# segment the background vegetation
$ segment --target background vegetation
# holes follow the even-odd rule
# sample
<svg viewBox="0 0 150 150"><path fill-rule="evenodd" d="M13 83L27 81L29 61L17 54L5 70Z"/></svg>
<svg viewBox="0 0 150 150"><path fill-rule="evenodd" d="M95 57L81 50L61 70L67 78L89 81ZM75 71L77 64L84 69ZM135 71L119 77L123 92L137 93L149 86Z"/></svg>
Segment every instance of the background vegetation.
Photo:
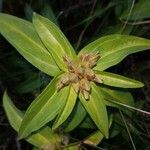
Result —
<svg viewBox="0 0 150 150"><path fill-rule="evenodd" d="M77 51L88 43L99 37L110 34L115 33L128 34L142 37L149 38L150 29L148 25L150 16L150 4L148 0L140 0L136 1L132 0L69 0L35 0L0 0L0 11L26 19L31 20L33 11L37 12L55 22L65 34ZM26 109L34 98L40 93L43 88L47 85L50 80L48 76L38 70L30 64L1 36L0 39L0 149L17 150L30 150L32 147L24 141L17 141L16 132L10 127L1 104L2 103L1 98L4 91L7 87L9 93L13 99L13 102L21 109ZM126 149L133 149L133 144L139 150L143 149L146 150L150 149L150 120L148 115L141 113L135 112L132 118L126 117L124 119L128 126L133 139L130 139L124 122L120 120L121 125L113 127L114 135L108 140L103 140L99 146L108 149ZM141 81L145 83L145 88L133 90L132 93L135 99L137 107L150 112L150 53L146 51L128 57L118 65L109 69L109 71L127 76ZM83 132L81 128L78 132L74 131L72 134L73 137L78 139L85 135L85 132L90 132L89 128ZM91 149L100 149L92 147ZM80 137L78 134L80 131Z"/></svg>

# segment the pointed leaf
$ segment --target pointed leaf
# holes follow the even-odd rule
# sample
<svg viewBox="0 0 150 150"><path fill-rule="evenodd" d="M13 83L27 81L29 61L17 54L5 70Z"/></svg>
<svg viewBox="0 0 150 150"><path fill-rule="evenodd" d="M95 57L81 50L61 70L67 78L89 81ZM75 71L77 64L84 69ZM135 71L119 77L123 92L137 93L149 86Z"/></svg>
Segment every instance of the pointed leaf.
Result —
<svg viewBox="0 0 150 150"><path fill-rule="evenodd" d="M9 122L15 131L16 130L18 133L23 117L24 113L17 109L7 94L7 92L5 92L3 96L3 106L6 114L8 118ZM37 133L34 134L27 138L26 140L33 145L37 147L42 148L40 147L46 144L49 144L50 142L53 143L57 142L59 138L57 137L55 133L53 133L51 129L48 127L46 127L44 128Z"/></svg>
<svg viewBox="0 0 150 150"><path fill-rule="evenodd" d="M130 110L126 109L125 108L120 106L120 105L115 104L109 101L109 100L113 100L121 103L126 104L130 106L134 106L133 107L135 106L133 97L130 92L126 91L128 90L124 90L117 88L112 88L102 87L103 86L99 87L101 91L102 91L104 95L105 103L108 106L115 107L120 109L125 113L130 116L131 116L132 112Z"/></svg>
<svg viewBox="0 0 150 150"><path fill-rule="evenodd" d="M76 56L74 51L72 47L68 41L65 36L57 26L48 19L34 13L33 19L33 23L36 29L36 30L40 37L42 41L45 45L46 47L52 55L58 65L63 71L65 67L66 67L63 61L63 57L66 55L67 55L71 58L72 58Z"/></svg>
<svg viewBox="0 0 150 150"><path fill-rule="evenodd" d="M54 118L58 113L64 104L67 97L68 91L69 90L68 87L63 88L60 92L57 92L56 89L56 84L60 76L55 78L50 82L50 83L38 97L32 102L30 106L27 110L23 119L21 126L19 130L19 137L20 139L26 137L31 133L39 129Z"/></svg>
<svg viewBox="0 0 150 150"><path fill-rule="evenodd" d="M44 5L42 10L41 11L42 16L46 17L47 18L57 25L59 25L58 20L57 22L57 17L56 17L54 12L51 6L48 2L44 2L43 5Z"/></svg>
<svg viewBox="0 0 150 150"><path fill-rule="evenodd" d="M60 140L61 142L61 137L57 137L59 136L51 130L52 129L47 126L45 127L36 133L33 134L27 138L25 140L35 146L40 148L45 146L47 145L51 145L49 144L56 146L57 146L57 144L59 145Z"/></svg>
<svg viewBox="0 0 150 150"><path fill-rule="evenodd" d="M80 101L78 101L75 107L75 108L72 113L67 123L67 125L64 130L65 132L69 132L76 128L83 120L85 117L87 113L85 109L82 105Z"/></svg>
<svg viewBox="0 0 150 150"><path fill-rule="evenodd" d="M83 48L79 54L80 55L84 53L97 52L99 52L101 56L101 57L98 62L96 67L93 69L102 71L108 68L117 64L121 61L127 56L133 53L134 53L149 49L150 47L150 40L138 37L125 35L113 34L115 35L109 35L101 38L89 44Z"/></svg>
<svg viewBox="0 0 150 150"><path fill-rule="evenodd" d="M75 105L77 97L77 95L73 88L71 87L70 87L68 96L67 97L65 106L62 108L64 110L60 111L60 112L52 128L55 129L61 125L68 117L72 111Z"/></svg>
<svg viewBox="0 0 150 150"><path fill-rule="evenodd" d="M133 97L130 92L129 92L126 90L112 88L102 87L99 88L102 90L102 91L106 99L108 98L109 99L110 96L111 96L111 99L112 97L114 101L115 100L121 103L123 103L131 106L135 106ZM110 95L109 97L108 95L109 95Z"/></svg>
<svg viewBox="0 0 150 150"><path fill-rule="evenodd" d="M88 137L83 140L83 143L96 146L97 145L101 142L104 137L104 135L100 132L102 131L98 130L93 133ZM109 120L109 127L111 127L112 121L112 115Z"/></svg>
<svg viewBox="0 0 150 150"><path fill-rule="evenodd" d="M10 124L14 130L18 131L23 117L25 115L18 109L17 109L9 97L6 91L5 90L3 97L3 106L6 114L8 118Z"/></svg>
<svg viewBox="0 0 150 150"><path fill-rule="evenodd" d="M103 84L116 87L127 88L139 88L144 86L144 84L136 80L131 79L123 76L107 72L101 71L95 71L97 75L101 80L102 78Z"/></svg>
<svg viewBox="0 0 150 150"><path fill-rule="evenodd" d="M88 101L83 97L81 93L80 94L80 100L91 117L98 128L103 134L107 139L108 137L108 119L106 107L104 103L104 100L103 95L96 85L93 82L92 85L92 90L90 95L90 99Z"/></svg>
<svg viewBox="0 0 150 150"><path fill-rule="evenodd" d="M83 120L79 126L81 128L92 129L96 129L96 127L92 119L87 115L84 120Z"/></svg>
<svg viewBox="0 0 150 150"><path fill-rule="evenodd" d="M138 1L134 6L131 14L129 18L129 20L138 21L136 20L149 19L150 17L150 2L148 1L142 0L144 1ZM131 8L127 9L128 10L124 11L120 18L121 19L127 20L129 12L129 9Z"/></svg>
<svg viewBox="0 0 150 150"><path fill-rule="evenodd" d="M30 77L28 74L28 78L25 80L24 78L24 81L18 85L17 86L15 89L18 93L25 93L32 92L36 89L40 88L42 84L41 80L39 76L39 74L35 73L33 73L33 75L32 73Z"/></svg>
<svg viewBox="0 0 150 150"><path fill-rule="evenodd" d="M85 144L91 145L95 146L100 143L100 142L104 137L104 135L100 132L102 131L98 130L92 134L82 142Z"/></svg>
<svg viewBox="0 0 150 150"><path fill-rule="evenodd" d="M56 64L51 55L45 48L42 43L32 24L29 22L19 18L9 15L1 13L0 14L0 32L16 49L20 54L32 64L39 69L49 75L53 76L58 74L59 73L59 69Z"/></svg>
<svg viewBox="0 0 150 150"><path fill-rule="evenodd" d="M30 4L26 3L24 7L25 18L30 21L32 20L33 12L33 10Z"/></svg>

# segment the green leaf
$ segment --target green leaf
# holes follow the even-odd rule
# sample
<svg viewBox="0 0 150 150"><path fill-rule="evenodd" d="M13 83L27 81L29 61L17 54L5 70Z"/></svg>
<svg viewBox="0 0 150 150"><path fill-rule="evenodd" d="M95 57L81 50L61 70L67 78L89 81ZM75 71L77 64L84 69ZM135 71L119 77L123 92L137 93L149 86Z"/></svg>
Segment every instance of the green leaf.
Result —
<svg viewBox="0 0 150 150"><path fill-rule="evenodd" d="M48 2L44 2L43 7L41 8L43 8L41 12L42 16L46 17L47 18L57 25L58 25L57 17L55 15L53 10L51 6Z"/></svg>
<svg viewBox="0 0 150 150"><path fill-rule="evenodd" d="M34 73L32 74L30 75L32 76L28 76L28 78L18 85L15 89L18 93L25 93L32 92L36 89L41 87L42 83L40 78L39 75L40 74Z"/></svg>
<svg viewBox="0 0 150 150"><path fill-rule="evenodd" d="M45 127L39 131L37 133L33 134L27 138L25 140L35 146L40 148L45 146L49 145L53 146L52 145L55 147L60 144L58 143L61 141L61 137L57 137L59 136L51 130L52 129L47 126Z"/></svg>
<svg viewBox="0 0 150 150"><path fill-rule="evenodd" d="M6 114L8 118L10 124L13 128L14 130L18 131L22 120L24 114L19 110L17 109L9 97L6 91L5 90L3 97L3 106Z"/></svg>
<svg viewBox="0 0 150 150"><path fill-rule="evenodd" d="M98 130L96 131L89 136L83 140L83 143L90 145L96 146L97 145L101 142L104 137L104 135L100 132L102 131ZM112 116L110 116L109 123L109 127L111 127L112 121Z"/></svg>
<svg viewBox="0 0 150 150"><path fill-rule="evenodd" d="M82 142L85 144L91 145L95 146L100 143L100 142L104 137L104 135L100 132L102 131L98 130L97 131L93 133Z"/></svg>
<svg viewBox="0 0 150 150"><path fill-rule="evenodd" d="M63 57L66 55L71 58L76 57L75 52L69 42L66 38L65 36L57 26L48 19L45 18L41 16L34 13L33 19L33 23L37 32L39 35L42 41L48 50L52 55L59 67L63 70L64 70L66 66L63 61Z"/></svg>
<svg viewBox="0 0 150 150"><path fill-rule="evenodd" d="M119 88L114 88L100 87L100 88L102 91L105 97L105 99L108 99L109 101L110 98L118 102L126 104L131 106L135 106L133 97L131 93L126 90L118 89Z"/></svg>
<svg viewBox="0 0 150 150"><path fill-rule="evenodd" d="M133 8L132 12L129 18L129 20L138 21L136 20L149 19L150 17L150 2L147 0L147 1L145 0L144 1L140 1L135 4ZM125 11L124 10L123 14L122 14L120 19L122 19L126 20L128 16L129 12L129 9Z"/></svg>
<svg viewBox="0 0 150 150"><path fill-rule="evenodd" d="M65 103L68 93L69 88L67 87L64 88L59 92L56 91L56 84L60 76L55 78L54 78L50 83L44 90L32 103L27 110L23 119L21 126L19 130L19 137L20 139L26 137L31 133L39 129L47 123L56 117L62 107Z"/></svg>
<svg viewBox="0 0 150 150"><path fill-rule="evenodd" d="M134 106L133 107L135 106L133 97L130 92L126 91L128 90L124 90L117 88L111 88L101 86L99 87L101 91L102 91L104 95L105 103L108 106L115 107L120 109L125 113L131 116L131 114L132 114L130 110L126 109L125 108L111 102L108 100L113 100L121 103L126 104L130 106Z"/></svg>
<svg viewBox="0 0 150 150"><path fill-rule="evenodd" d="M94 120L90 120L92 119L87 115L84 120L83 120L79 126L81 128L92 129L96 129L96 127L93 121Z"/></svg>
<svg viewBox="0 0 150 150"><path fill-rule="evenodd" d="M103 37L89 44L83 48L79 54L80 55L84 53L97 52L99 52L101 57L98 62L94 69L102 71L108 68L117 64L121 61L127 56L133 53L139 52L150 48L150 40L138 37L125 35L113 34L115 35L111 35Z"/></svg>
<svg viewBox="0 0 150 150"><path fill-rule="evenodd" d="M30 21L32 20L33 12L33 10L30 4L26 3L24 7L25 18Z"/></svg>
<svg viewBox="0 0 150 150"><path fill-rule="evenodd" d="M127 88L139 88L144 86L144 84L136 80L131 79L123 76L107 72L101 71L95 71L97 76L101 79L102 79L103 83L103 84L116 87Z"/></svg>
<svg viewBox="0 0 150 150"><path fill-rule="evenodd" d="M85 117L87 113L85 109L82 105L80 101L79 100L75 106L75 108L67 121L67 125L64 130L65 132L69 132L76 128L83 120Z"/></svg>
<svg viewBox="0 0 150 150"><path fill-rule="evenodd" d="M72 111L75 105L77 97L77 95L73 88L71 87L70 87L68 96L67 97L65 106L62 108L62 112L61 110L60 112L55 122L56 123L54 123L52 128L55 129L59 127L68 117Z"/></svg>
<svg viewBox="0 0 150 150"><path fill-rule="evenodd" d="M124 127L119 126L116 122L115 124L115 120L111 130L110 135L109 139L110 138L113 138L119 134L120 132L121 134L121 132L123 128Z"/></svg>
<svg viewBox="0 0 150 150"><path fill-rule="evenodd" d="M0 32L16 49L20 54L32 64L39 69L49 75L54 76L58 74L60 72L59 69L56 64L51 55L46 49L43 45L40 39L33 26L30 22L24 20L13 16L1 13L0 14Z"/></svg>
<svg viewBox="0 0 150 150"><path fill-rule="evenodd" d="M92 90L90 96L90 98L87 102L86 100L82 95L80 92L80 100L89 114L92 119L98 128L103 134L107 139L108 137L108 119L106 107L104 101L103 95L97 86L93 83L91 83Z"/></svg>
<svg viewBox="0 0 150 150"><path fill-rule="evenodd" d="M6 114L8 118L9 122L15 131L16 130L18 133L23 117L24 113L17 109L7 94L7 92L5 92L3 96L3 106ZM41 147L40 148L44 145L51 143L49 142L54 143L56 143L58 140L59 139L56 134L52 132L52 130L48 127L46 127L44 128L37 133L34 134L27 138L26 140L33 145L37 147Z"/></svg>

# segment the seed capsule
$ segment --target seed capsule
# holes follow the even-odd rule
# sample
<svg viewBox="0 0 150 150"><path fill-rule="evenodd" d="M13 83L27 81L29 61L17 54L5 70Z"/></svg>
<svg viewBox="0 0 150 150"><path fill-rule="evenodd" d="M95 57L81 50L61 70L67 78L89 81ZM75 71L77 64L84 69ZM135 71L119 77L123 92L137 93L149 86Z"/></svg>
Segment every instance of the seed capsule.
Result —
<svg viewBox="0 0 150 150"><path fill-rule="evenodd" d="M88 68L86 68L85 71L85 75L88 80L91 81L95 78L95 75L94 71Z"/></svg>
<svg viewBox="0 0 150 150"><path fill-rule="evenodd" d="M59 91L64 87L70 84L72 86L76 93L77 93L80 91L86 100L87 100L90 98L91 88L90 83L91 81L99 83L103 83L102 79L98 76L95 73L92 69L96 64L100 57L99 53L85 53L87 54L82 54L77 62L74 61L69 58L70 57L65 56L64 55L63 60L66 65L68 69L68 72L64 74L64 76L58 81L57 86L57 91Z"/></svg>
<svg viewBox="0 0 150 150"><path fill-rule="evenodd" d="M84 79L80 80L80 89L87 91L90 91L90 84L88 80L87 79Z"/></svg>
<svg viewBox="0 0 150 150"><path fill-rule="evenodd" d="M67 66L69 72L71 73L75 73L77 69L77 65L69 58L66 56L64 56L63 59L65 63Z"/></svg>
<svg viewBox="0 0 150 150"><path fill-rule="evenodd" d="M100 55L97 51L96 53L92 54L94 53L88 54L82 54L80 57L81 63L83 67L88 68L93 68L96 64L99 59L100 59Z"/></svg>
<svg viewBox="0 0 150 150"><path fill-rule="evenodd" d="M95 74L95 78L92 80L98 83L103 83L103 80L99 77L96 75Z"/></svg>
<svg viewBox="0 0 150 150"><path fill-rule="evenodd" d="M69 82L72 83L77 83L78 81L78 76L76 74L72 73L68 73Z"/></svg>
<svg viewBox="0 0 150 150"><path fill-rule="evenodd" d="M67 74L63 76L58 82L56 86L56 90L59 92L62 88L68 85L70 84L68 83L70 83L68 74Z"/></svg>
<svg viewBox="0 0 150 150"><path fill-rule="evenodd" d="M64 86L65 85L60 82L58 82L56 86L57 93L58 92L64 87Z"/></svg>
<svg viewBox="0 0 150 150"><path fill-rule="evenodd" d="M81 92L83 96L86 100L89 100L90 96L90 92L85 90L81 90Z"/></svg>
<svg viewBox="0 0 150 150"><path fill-rule="evenodd" d="M89 66L87 67L92 68L97 64L97 62L100 58L100 57L99 53L97 53L92 55L91 56L91 57L89 61Z"/></svg>
<svg viewBox="0 0 150 150"><path fill-rule="evenodd" d="M79 91L79 83L73 83L72 86L76 93L80 92Z"/></svg>

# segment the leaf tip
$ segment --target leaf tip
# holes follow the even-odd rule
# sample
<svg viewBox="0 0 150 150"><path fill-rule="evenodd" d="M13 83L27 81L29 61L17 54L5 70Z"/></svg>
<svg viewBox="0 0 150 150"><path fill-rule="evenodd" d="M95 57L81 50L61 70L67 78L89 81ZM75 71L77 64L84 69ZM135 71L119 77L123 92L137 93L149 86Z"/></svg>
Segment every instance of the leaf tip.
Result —
<svg viewBox="0 0 150 150"><path fill-rule="evenodd" d="M18 133L17 140L21 140L25 137L21 136L23 135Z"/></svg>
<svg viewBox="0 0 150 150"><path fill-rule="evenodd" d="M109 137L109 130L106 134L105 132L105 138L108 139Z"/></svg>
<svg viewBox="0 0 150 150"><path fill-rule="evenodd" d="M140 82L140 85L139 83L140 87L144 87L146 85L144 83Z"/></svg>
<svg viewBox="0 0 150 150"><path fill-rule="evenodd" d="M58 126L57 125L53 125L51 129L53 130L51 131L55 131L56 130Z"/></svg>
<svg viewBox="0 0 150 150"><path fill-rule="evenodd" d="M36 12L33 12L33 17L34 17L38 14Z"/></svg>
<svg viewBox="0 0 150 150"><path fill-rule="evenodd" d="M106 139L110 138L109 137L109 126L106 127L108 128L104 128L106 129L102 131L102 129L100 129L100 130Z"/></svg>
<svg viewBox="0 0 150 150"><path fill-rule="evenodd" d="M139 81L138 80L135 86L137 86L134 88L140 88L144 87L144 83L143 83Z"/></svg>
<svg viewBox="0 0 150 150"><path fill-rule="evenodd" d="M33 12L33 16L32 21L33 21L39 17L39 15L35 12Z"/></svg>
<svg viewBox="0 0 150 150"><path fill-rule="evenodd" d="M22 124L23 123L21 123L18 134L17 139L20 140L24 139L25 138L29 135L27 132L26 133L24 129L23 131Z"/></svg>
<svg viewBox="0 0 150 150"><path fill-rule="evenodd" d="M7 97L8 95L7 94L7 90L5 90L3 94L3 104L5 100L6 95Z"/></svg>

